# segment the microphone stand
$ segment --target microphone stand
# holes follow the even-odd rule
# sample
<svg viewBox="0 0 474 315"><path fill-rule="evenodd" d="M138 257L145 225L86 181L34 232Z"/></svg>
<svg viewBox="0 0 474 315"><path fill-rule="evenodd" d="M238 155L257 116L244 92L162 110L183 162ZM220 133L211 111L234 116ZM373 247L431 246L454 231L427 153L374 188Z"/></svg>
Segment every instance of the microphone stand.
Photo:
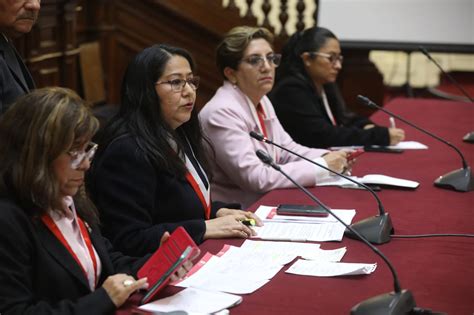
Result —
<svg viewBox="0 0 474 315"><path fill-rule="evenodd" d="M474 100L468 93L450 74L446 72L445 71L441 66L431 55L425 47L419 45L419 49L430 61L436 65L436 66L442 73L444 75L450 80L452 84L456 86L467 99L472 103L474 103ZM463 141L470 143L474 143L474 131L472 131L468 133L463 137Z"/></svg>
<svg viewBox="0 0 474 315"><path fill-rule="evenodd" d="M362 187L371 193L378 203L379 215L367 218L351 225L352 229L356 230L359 234L363 235L365 239L374 244L381 244L389 242L394 231L393 225L390 216L385 211L381 201L375 192L370 187L347 176L322 165L297 153L287 149L258 133L251 130L250 136L255 139L278 147L279 148L328 171ZM352 230L346 230L345 234L349 237L359 240L359 238L350 231Z"/></svg>
<svg viewBox="0 0 474 315"><path fill-rule="evenodd" d="M432 137L454 149L460 156L462 160L462 168L452 171L437 178L434 182L435 186L446 189L456 189L454 190L465 192L474 190L474 181L472 172L460 150L452 144L436 135L423 129L408 121L400 116L393 113L376 104L368 98L358 94L357 99L360 103L369 107L378 109L389 115L390 115L402 121L412 127Z"/></svg>
<svg viewBox="0 0 474 315"><path fill-rule="evenodd" d="M274 163L272 158L263 150L257 150L256 153L262 162L270 166L282 174L309 197L313 201L324 209L348 229L370 248L373 252L383 259L391 271L394 281L394 291L376 296L368 299L358 304L351 309L351 314L354 315L381 314L388 314L395 315L407 314L415 308L416 304L411 291L407 290L402 290L398 278L398 276L393 266L386 256L383 253L360 234L336 215L325 205L309 191L298 183L278 166Z"/></svg>

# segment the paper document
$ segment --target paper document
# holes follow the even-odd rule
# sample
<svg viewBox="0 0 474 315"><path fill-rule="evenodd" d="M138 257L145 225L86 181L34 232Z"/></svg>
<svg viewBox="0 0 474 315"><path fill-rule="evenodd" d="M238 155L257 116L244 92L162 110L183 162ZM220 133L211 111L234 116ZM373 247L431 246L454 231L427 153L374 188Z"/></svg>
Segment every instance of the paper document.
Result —
<svg viewBox="0 0 474 315"><path fill-rule="evenodd" d="M345 230L345 227L340 223L327 223L323 224L301 223L271 222L265 222L265 225L261 227L253 227L257 234L255 237L266 240L277 240L300 241L313 241L317 242L330 241L341 241Z"/></svg>
<svg viewBox="0 0 474 315"><path fill-rule="evenodd" d="M352 263L329 262L325 262L316 260L309 260L299 259L285 272L287 273L311 276L327 277L351 275L370 274L376 269L377 265L376 263L372 264Z"/></svg>
<svg viewBox="0 0 474 315"><path fill-rule="evenodd" d="M220 292L216 292L194 288L187 288L172 296L165 298L140 306L139 309L152 312L161 312L184 311L190 314L212 314L236 305L242 301L242 297L236 295Z"/></svg>
<svg viewBox="0 0 474 315"><path fill-rule="evenodd" d="M350 176L350 178L365 184L383 185L400 187L409 188L413 189L419 186L419 182L398 178L384 175L374 174L369 174L362 177ZM338 187L346 186L359 186L341 177L335 176L330 176L318 181L317 186L340 186Z"/></svg>
<svg viewBox="0 0 474 315"><path fill-rule="evenodd" d="M402 141L396 145L390 146L389 145L388 148L395 149L412 150L411 149L417 150L418 149L428 149L428 146L416 141Z"/></svg>

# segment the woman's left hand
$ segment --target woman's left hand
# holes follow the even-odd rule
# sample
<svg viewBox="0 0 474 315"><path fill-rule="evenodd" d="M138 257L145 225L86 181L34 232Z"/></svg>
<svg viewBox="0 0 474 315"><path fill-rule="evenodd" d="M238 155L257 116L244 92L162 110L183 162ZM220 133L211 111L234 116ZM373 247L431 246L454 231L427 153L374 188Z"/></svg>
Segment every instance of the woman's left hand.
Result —
<svg viewBox="0 0 474 315"><path fill-rule="evenodd" d="M256 216L253 212L226 208L221 208L216 212L216 217L222 217L228 215L235 215L237 214L244 215L246 218L255 220L256 226L263 226L263 223L258 216Z"/></svg>

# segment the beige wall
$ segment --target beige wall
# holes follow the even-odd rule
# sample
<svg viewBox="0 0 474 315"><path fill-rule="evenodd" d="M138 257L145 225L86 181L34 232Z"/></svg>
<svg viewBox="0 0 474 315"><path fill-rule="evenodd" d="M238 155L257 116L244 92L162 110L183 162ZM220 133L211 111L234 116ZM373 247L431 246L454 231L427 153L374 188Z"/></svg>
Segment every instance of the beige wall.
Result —
<svg viewBox="0 0 474 315"><path fill-rule="evenodd" d="M407 65L407 54L402 52L374 51L370 53L370 58L375 64L384 77L384 83L389 86L400 86L406 83ZM425 56L420 53L411 53L410 85L414 87L433 87L439 84L439 70ZM458 54L443 54L433 53L433 56L446 71L467 71L474 72L474 55ZM296 0L288 0L288 10L289 18L285 28L290 35L296 30ZM270 23L275 28L275 32L279 34L281 27L278 17L280 10L280 0L271 0L272 8L269 14ZM312 16L315 9L315 3L311 0L306 0L306 9L304 19L306 27L310 27L314 24ZM264 0L255 0L252 6L252 10L256 16L260 24L263 20L263 12L260 8ZM235 0L236 5L240 8L241 15L244 15L247 9L246 1L242 0ZM227 6L229 0L223 0L223 5Z"/></svg>

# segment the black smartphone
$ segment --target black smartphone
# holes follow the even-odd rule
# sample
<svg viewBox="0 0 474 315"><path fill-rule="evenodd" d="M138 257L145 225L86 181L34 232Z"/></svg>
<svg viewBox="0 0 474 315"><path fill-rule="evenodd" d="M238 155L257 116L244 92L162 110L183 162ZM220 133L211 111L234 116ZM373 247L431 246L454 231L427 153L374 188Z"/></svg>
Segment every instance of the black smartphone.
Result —
<svg viewBox="0 0 474 315"><path fill-rule="evenodd" d="M403 149L391 148L390 148L386 146L370 145L372 146L366 146L364 147L364 151L369 152L374 152L391 153L401 153L405 151Z"/></svg>
<svg viewBox="0 0 474 315"><path fill-rule="evenodd" d="M326 210L319 206L306 205L284 204L280 204L276 211L277 215L296 216L302 216L323 217L327 217L328 213Z"/></svg>

